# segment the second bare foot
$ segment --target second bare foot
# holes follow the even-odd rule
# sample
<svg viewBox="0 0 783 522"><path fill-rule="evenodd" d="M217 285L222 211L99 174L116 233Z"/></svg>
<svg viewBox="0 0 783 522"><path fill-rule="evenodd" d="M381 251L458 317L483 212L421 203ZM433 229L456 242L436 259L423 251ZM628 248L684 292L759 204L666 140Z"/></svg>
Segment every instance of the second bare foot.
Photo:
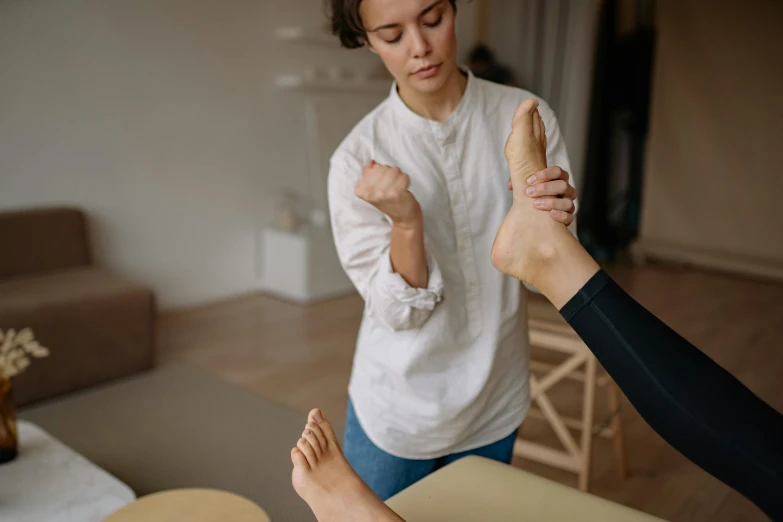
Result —
<svg viewBox="0 0 783 522"><path fill-rule="evenodd" d="M296 446L291 452L291 457L294 467L292 474L293 486L299 496L309 505L319 522L405 522L376 496L354 471L344 456L332 427L321 411L316 409L311 411L304 431Z"/></svg>

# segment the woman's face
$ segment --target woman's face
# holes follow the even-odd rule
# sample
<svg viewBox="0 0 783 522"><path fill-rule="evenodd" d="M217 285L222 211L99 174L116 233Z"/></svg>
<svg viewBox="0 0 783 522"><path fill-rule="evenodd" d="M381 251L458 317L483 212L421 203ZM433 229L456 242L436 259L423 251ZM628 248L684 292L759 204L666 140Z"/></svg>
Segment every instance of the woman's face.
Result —
<svg viewBox="0 0 783 522"><path fill-rule="evenodd" d="M455 11L448 0L361 0L360 13L370 48L379 55L386 67L400 86L405 86L422 93L433 93L439 91L456 71L456 56Z"/></svg>

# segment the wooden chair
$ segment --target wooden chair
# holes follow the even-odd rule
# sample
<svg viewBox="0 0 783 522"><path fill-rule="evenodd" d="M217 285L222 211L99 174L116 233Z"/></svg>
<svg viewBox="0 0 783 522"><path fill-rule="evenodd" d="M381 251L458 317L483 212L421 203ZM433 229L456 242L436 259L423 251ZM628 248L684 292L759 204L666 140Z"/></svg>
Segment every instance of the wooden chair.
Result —
<svg viewBox="0 0 783 522"><path fill-rule="evenodd" d="M528 322L531 347L535 350L547 349L567 356L564 360L556 365L531 358L531 396L533 403L529 412L529 417L547 420L565 450L559 450L520 438L515 442L514 455L578 474L578 486L581 491L589 491L592 445L594 434L612 440L619 473L622 478L627 477L627 466L624 435L619 409L620 405L620 393L615 383L603 372L598 376L597 361L587 347L553 307L539 295L530 293L528 307ZM583 382L582 411L581 419L565 417L558 412L547 393L556 385L566 380ZM605 389L612 414L607 425L596 426L594 411L596 385ZM579 432L579 443L570 431Z"/></svg>

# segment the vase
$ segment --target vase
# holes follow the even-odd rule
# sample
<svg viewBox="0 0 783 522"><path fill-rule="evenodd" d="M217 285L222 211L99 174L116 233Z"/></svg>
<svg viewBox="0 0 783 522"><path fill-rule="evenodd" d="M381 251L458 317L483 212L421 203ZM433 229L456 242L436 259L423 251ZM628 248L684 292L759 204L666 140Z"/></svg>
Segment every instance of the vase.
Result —
<svg viewBox="0 0 783 522"><path fill-rule="evenodd" d="M18 450L18 440L15 411L14 409L12 391L12 385L9 379L0 377L0 464L9 462L16 458Z"/></svg>

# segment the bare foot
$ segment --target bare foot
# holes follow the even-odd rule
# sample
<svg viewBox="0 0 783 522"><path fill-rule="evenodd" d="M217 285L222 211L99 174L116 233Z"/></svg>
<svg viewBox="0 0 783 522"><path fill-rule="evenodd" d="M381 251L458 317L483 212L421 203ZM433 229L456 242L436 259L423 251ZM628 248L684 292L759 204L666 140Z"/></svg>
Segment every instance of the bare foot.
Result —
<svg viewBox="0 0 783 522"><path fill-rule="evenodd" d="M305 430L291 454L293 464L292 483L297 494L309 505L319 522L339 521L344 522L405 522L378 498L353 470L344 456L331 425L319 409L310 412Z"/></svg>
<svg viewBox="0 0 783 522"><path fill-rule="evenodd" d="M546 168L546 136L544 126L537 109L538 105L537 101L531 98L522 103L513 116L512 131L506 143L505 154L509 167L514 194L512 207L497 233L491 255L492 264L502 272L534 285L539 264L554 254L554 247L548 239L558 230L568 233L564 225L554 222L548 215L537 210L533 204L534 200L526 196L524 192L527 187L527 178L538 171Z"/></svg>
<svg viewBox="0 0 783 522"><path fill-rule="evenodd" d="M599 267L563 224L554 221L547 213L541 212L533 206L534 200L525 194L528 177L546 167L546 137L544 124L537 110L538 102L531 98L521 104L514 115L512 122L512 131L506 143L505 154L509 167L513 192L513 203L495 238L491 254L491 261L496 268L506 274L526 282L543 292L558 308L562 307Z"/></svg>

